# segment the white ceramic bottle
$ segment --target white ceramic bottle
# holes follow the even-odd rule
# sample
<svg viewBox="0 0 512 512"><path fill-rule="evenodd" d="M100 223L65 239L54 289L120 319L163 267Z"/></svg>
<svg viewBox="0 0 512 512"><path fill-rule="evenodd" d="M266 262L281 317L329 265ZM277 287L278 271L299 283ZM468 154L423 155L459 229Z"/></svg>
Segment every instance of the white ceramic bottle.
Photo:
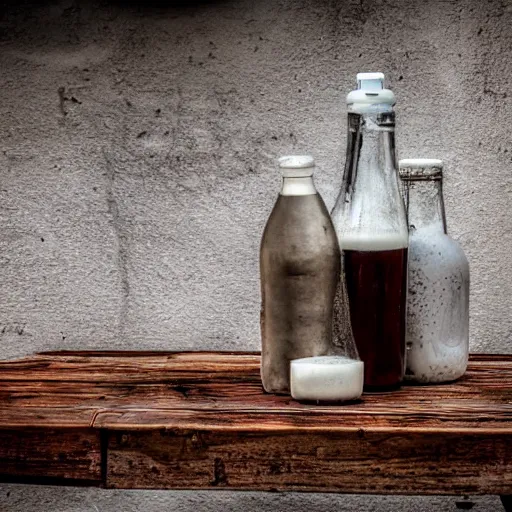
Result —
<svg viewBox="0 0 512 512"><path fill-rule="evenodd" d="M464 253L457 242L447 235L442 189L443 164L441 160L429 159L408 159L399 161L399 169L408 214L409 230L408 281L406 333L406 379L422 383L437 383L455 380L463 375L467 367L469 347L469 265Z"/></svg>
<svg viewBox="0 0 512 512"><path fill-rule="evenodd" d="M284 395L290 392L290 360L331 354L333 304L340 271L340 250L328 211L313 182L314 159L306 155L293 155L280 158L279 165L283 178L282 189L266 225L262 239L260 253L262 358L261 363L261 377L265 391Z"/></svg>

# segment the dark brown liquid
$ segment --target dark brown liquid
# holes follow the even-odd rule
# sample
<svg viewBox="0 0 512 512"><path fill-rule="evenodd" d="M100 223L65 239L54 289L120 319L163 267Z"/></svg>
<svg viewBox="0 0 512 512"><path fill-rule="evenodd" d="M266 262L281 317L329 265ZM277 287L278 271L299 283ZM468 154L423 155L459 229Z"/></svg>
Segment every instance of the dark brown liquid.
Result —
<svg viewBox="0 0 512 512"><path fill-rule="evenodd" d="M344 258L352 328L359 355L364 363L365 389L391 388L399 385L403 378L404 372L405 342L405 310L407 259L407 249L384 251L344 251Z"/></svg>

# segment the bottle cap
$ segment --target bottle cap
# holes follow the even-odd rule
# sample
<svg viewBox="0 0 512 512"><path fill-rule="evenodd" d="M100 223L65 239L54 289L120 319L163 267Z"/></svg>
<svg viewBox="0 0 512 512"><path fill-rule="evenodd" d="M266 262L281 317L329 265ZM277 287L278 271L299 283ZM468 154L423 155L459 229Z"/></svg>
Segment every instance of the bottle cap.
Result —
<svg viewBox="0 0 512 512"><path fill-rule="evenodd" d="M443 169L443 161L439 159L416 158L418 159L401 159L399 162L399 174L401 179L406 181L419 180L438 180L442 179Z"/></svg>
<svg viewBox="0 0 512 512"><path fill-rule="evenodd" d="M279 158L279 167L281 170L284 177L307 177L312 176L315 165L313 157L308 155L289 155L287 156L283 156Z"/></svg>
<svg viewBox="0 0 512 512"><path fill-rule="evenodd" d="M350 112L386 111L390 111L396 102L394 93L390 90L384 88L384 74L379 72L373 73L357 73L357 89L350 92L347 96L347 103Z"/></svg>

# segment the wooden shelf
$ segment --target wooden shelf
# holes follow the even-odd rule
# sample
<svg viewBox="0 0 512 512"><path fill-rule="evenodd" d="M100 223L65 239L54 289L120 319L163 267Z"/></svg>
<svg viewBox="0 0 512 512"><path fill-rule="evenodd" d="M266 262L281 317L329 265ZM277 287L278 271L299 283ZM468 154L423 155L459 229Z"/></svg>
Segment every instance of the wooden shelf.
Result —
<svg viewBox="0 0 512 512"><path fill-rule="evenodd" d="M298 490L303 491L407 494L512 494L512 355L472 355L466 376L453 384L426 387L405 385L400 391L364 395L361 402L343 406L321 406L296 403L288 397L263 394L260 382L258 354L246 353L79 352L42 353L20 361L0 362L0 480L5 481L105 486L111 488Z"/></svg>

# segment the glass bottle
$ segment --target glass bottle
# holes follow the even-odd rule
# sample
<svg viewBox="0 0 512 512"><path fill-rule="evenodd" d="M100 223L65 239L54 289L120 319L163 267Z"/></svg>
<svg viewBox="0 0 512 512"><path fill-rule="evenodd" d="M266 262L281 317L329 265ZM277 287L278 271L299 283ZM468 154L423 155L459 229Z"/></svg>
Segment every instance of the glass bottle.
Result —
<svg viewBox="0 0 512 512"><path fill-rule="evenodd" d="M408 233L405 210L399 188L395 151L395 98L393 92L383 88L384 77L383 73L358 73L358 89L347 95L348 115L347 153L341 190L331 215L340 246L342 250L352 329L359 356L365 364L365 390L397 387L403 379L405 365L405 313Z"/></svg>
<svg viewBox="0 0 512 512"><path fill-rule="evenodd" d="M334 297L340 269L340 251L329 214L321 197L316 190L313 180L314 159L309 156L290 156L279 159L279 165L283 175L282 189L264 230L260 252L260 271L262 302L261 311L262 356L261 365L261 376L264 389L272 393L290 393L290 360L330 354L332 339L332 314Z"/></svg>
<svg viewBox="0 0 512 512"><path fill-rule="evenodd" d="M409 241L408 286L406 333L406 379L422 383L437 383L455 380L464 374L467 366L469 349L469 264L463 251L457 242L447 235L442 188L443 164L441 160L429 159L409 159L400 161L400 171L408 214L410 234Z"/></svg>

